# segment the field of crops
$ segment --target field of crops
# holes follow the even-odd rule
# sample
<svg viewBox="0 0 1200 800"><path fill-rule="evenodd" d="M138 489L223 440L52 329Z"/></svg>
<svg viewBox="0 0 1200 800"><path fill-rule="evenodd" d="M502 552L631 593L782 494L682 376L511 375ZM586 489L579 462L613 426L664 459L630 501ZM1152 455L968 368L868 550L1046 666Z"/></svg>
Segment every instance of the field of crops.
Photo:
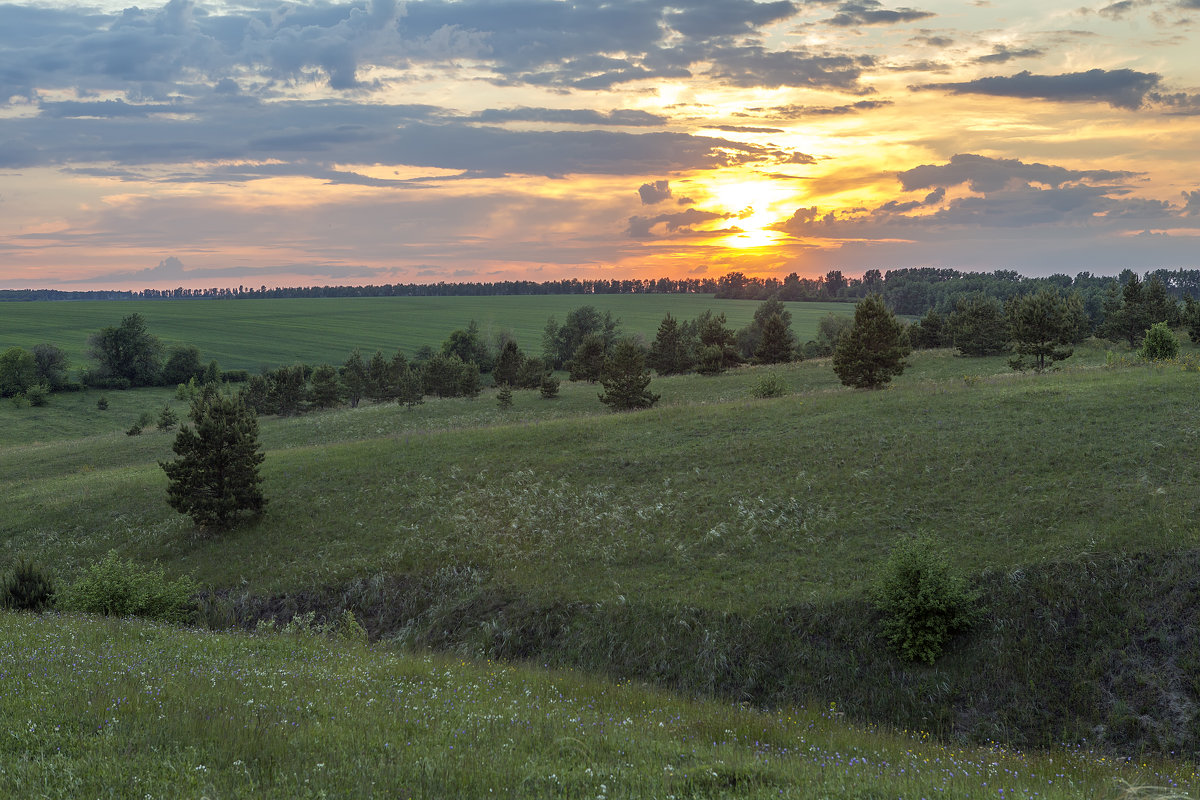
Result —
<svg viewBox="0 0 1200 800"><path fill-rule="evenodd" d="M511 331L524 351L539 355L546 321L553 316L561 324L569 311L587 304L611 313L621 321L620 332L652 339L666 312L681 320L694 318L707 309L726 315L730 327L736 330L749 323L758 304L751 301L714 300L711 295L612 295L474 296L470 297L279 299L253 300L106 301L6 303L0 305L0 351L13 346L31 347L44 342L64 349L77 369L87 363L86 344L88 336L101 328L117 325L123 316L137 312L146 319L149 331L169 345L186 344L199 347L205 360L216 359L224 369L257 369L295 363L342 363L355 346L368 355L378 349L390 355L400 348L409 356L422 345L439 346L451 332L475 320L489 343L500 331ZM801 342L815 338L818 320L828 313L853 314L853 306L845 303L789 303L793 328Z"/></svg>

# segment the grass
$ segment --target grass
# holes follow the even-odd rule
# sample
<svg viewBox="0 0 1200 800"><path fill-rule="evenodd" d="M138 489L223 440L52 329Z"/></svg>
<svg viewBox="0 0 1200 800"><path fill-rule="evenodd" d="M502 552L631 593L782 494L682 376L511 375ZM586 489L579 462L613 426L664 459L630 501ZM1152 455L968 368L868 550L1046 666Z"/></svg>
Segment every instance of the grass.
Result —
<svg viewBox="0 0 1200 800"><path fill-rule="evenodd" d="M223 369L257 369L300 362L341 364L356 346L368 357L377 349L389 356L399 349L411 356L422 345L438 347L452 331L476 320L487 341L504 330L512 333L525 353L541 355L542 333L551 315L561 324L569 311L587 304L611 313L621 321L620 332L653 340L663 316L669 312L679 319L693 319L707 309L726 314L729 326L735 330L749 324L759 303L752 301L715 300L710 295L665 294L661 295L557 295L421 298L359 298L141 301L5 302L0 320L0 351L12 346L30 348L39 343L54 344L67 352L74 369L87 364L87 336L105 327L118 325L123 316L137 312L146 319L147 328L167 345L182 344L198 346L205 362L215 358ZM793 329L801 341L816 338L817 322L828 313L853 314L853 305L845 303L788 303Z"/></svg>
<svg viewBox="0 0 1200 800"><path fill-rule="evenodd" d="M1159 762L1119 760L1077 749L1028 755L998 747L964 748L941 745L924 733L850 726L836 707L759 712L726 703L688 701L636 684L613 685L569 671L551 671L432 655L414 656L301 634L235 635L179 630L141 622L0 613L0 670L7 689L0 698L0 715L10 723L0 746L0 791L11 797L224 797L295 798L339 797L786 798L942 797L1087 798L1133 797L1127 788L1153 786L1179 797L1200 787L1192 768Z"/></svg>
<svg viewBox="0 0 1200 800"><path fill-rule="evenodd" d="M613 416L598 403L596 386L568 383L555 401L517 391L513 409L500 409L488 393L475 400L430 401L415 409L372 405L262 422L268 514L219 537L201 537L165 504L165 477L156 462L171 457L169 433L122 434L138 413L172 401L166 389L108 393L110 410L95 411L94 392L56 395L44 410L0 404L0 548L5 556L32 555L67 580L111 549L207 584L206 618L227 623L353 608L377 637L468 654L584 668L700 694L782 704L836 702L852 719L894 722L946 736L1043 746L1084 741L1120 752L1194 752L1199 742L1195 602L1200 595L1200 476L1195 347L1176 365L1149 365L1127 358L1106 369L1108 347L1091 343L1054 375L1016 375L999 359L963 359L942 351L914 354L911 368L883 392L853 392L838 385L827 360L653 381L663 400L650 411ZM864 597L895 542L920 533L938 539L990 600L988 620L933 668L903 666L883 647ZM751 389L767 371L780 375L789 392L781 398L754 399Z"/></svg>

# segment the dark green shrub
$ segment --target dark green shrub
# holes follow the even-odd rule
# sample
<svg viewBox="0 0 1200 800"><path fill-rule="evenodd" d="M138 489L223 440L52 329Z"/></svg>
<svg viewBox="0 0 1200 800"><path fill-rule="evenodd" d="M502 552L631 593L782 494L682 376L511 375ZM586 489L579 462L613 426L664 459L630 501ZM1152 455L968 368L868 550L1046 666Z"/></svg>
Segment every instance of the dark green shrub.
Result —
<svg viewBox="0 0 1200 800"><path fill-rule="evenodd" d="M97 409L103 411L108 409L109 403L106 397L100 396L97 400L96 405Z"/></svg>
<svg viewBox="0 0 1200 800"><path fill-rule="evenodd" d="M21 559L17 564L12 574L5 578L0 596L0 605L9 608L39 612L53 606L55 591L54 581L50 575L31 562Z"/></svg>
<svg viewBox="0 0 1200 800"><path fill-rule="evenodd" d="M557 397L560 387L560 380L555 377L551 373L547 373L543 378L539 386L541 395L544 399L551 399Z"/></svg>
<svg viewBox="0 0 1200 800"><path fill-rule="evenodd" d="M947 558L925 537L902 542L891 556L873 593L873 603L883 614L882 630L887 640L903 659L931 664L941 655L950 637L971 627L980 617L977 592L969 588L963 577L952 574Z"/></svg>
<svg viewBox="0 0 1200 800"><path fill-rule="evenodd" d="M186 622L194 615L195 607L192 596L196 588L194 582L185 577L172 581L167 580L162 566L144 567L119 558L116 551L110 551L103 560L94 564L63 592L59 604L60 608L67 611L115 616L138 616L170 622Z"/></svg>
<svg viewBox="0 0 1200 800"><path fill-rule="evenodd" d="M249 371L242 369L226 370L221 373L221 378L223 382L230 383L241 383L246 382L249 378Z"/></svg>
<svg viewBox="0 0 1200 800"><path fill-rule="evenodd" d="M502 383L496 396L498 406L503 409L511 408L513 404L513 391L507 383Z"/></svg>

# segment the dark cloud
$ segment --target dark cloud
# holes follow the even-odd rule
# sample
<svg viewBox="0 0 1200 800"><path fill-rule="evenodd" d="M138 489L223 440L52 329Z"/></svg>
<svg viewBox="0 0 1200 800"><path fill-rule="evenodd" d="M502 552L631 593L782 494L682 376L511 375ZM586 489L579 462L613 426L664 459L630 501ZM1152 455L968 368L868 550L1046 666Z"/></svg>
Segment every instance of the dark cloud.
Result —
<svg viewBox="0 0 1200 800"><path fill-rule="evenodd" d="M642 127L662 125L668 121L667 117L639 110L621 109L604 112L591 109L560 109L519 107L504 109L488 109L463 118L467 120L494 124L514 121L563 124Z"/></svg>
<svg viewBox="0 0 1200 800"><path fill-rule="evenodd" d="M777 128L725 125L715 125L713 126L707 126L712 129L726 132L741 133L781 133L784 129Z"/></svg>
<svg viewBox="0 0 1200 800"><path fill-rule="evenodd" d="M1129 69L1108 70L1094 69L1089 71L1056 75L1039 75L1024 71L1012 76L987 77L965 82L932 84L911 88L945 90L957 94L975 94L1068 102L1105 102L1117 108L1136 109L1141 108L1147 95L1160 84L1161 78L1159 74L1139 72Z"/></svg>
<svg viewBox="0 0 1200 800"><path fill-rule="evenodd" d="M181 260L173 255L159 261L157 266L140 270L129 270L115 271L96 276L95 280L110 282L140 282L144 285L165 285L170 282L186 283L198 279L225 282L266 279L275 276L306 276L332 279L369 278L386 274L389 270L358 265L348 265L332 263L294 263L257 267L251 270L241 267L210 267L186 268ZM76 279L71 278L63 280L51 280L47 283L67 284L76 283Z"/></svg>
<svg viewBox="0 0 1200 800"><path fill-rule="evenodd" d="M672 193L669 185L669 181L664 179L650 183L642 184L638 190L642 205L652 205L663 201L672 197Z"/></svg>
<svg viewBox="0 0 1200 800"><path fill-rule="evenodd" d="M1192 94L1181 92L1168 94L1152 92L1146 95L1147 101L1153 104L1166 113L1173 115L1195 115L1200 114L1200 94Z"/></svg>
<svg viewBox="0 0 1200 800"><path fill-rule="evenodd" d="M817 55L802 51L768 51L757 45L723 48L709 73L714 77L737 86L776 88L787 86L831 89L864 92L858 83L864 69L875 63L870 56Z"/></svg>
<svg viewBox="0 0 1200 800"><path fill-rule="evenodd" d="M449 169L487 175L528 174L556 176L575 173L624 174L696 169L775 159L776 150L726 139L669 132L626 133L602 130L568 131L518 131L466 123L428 105L379 106L332 102L277 102L248 105L208 106L206 113L193 113L193 107L181 104L174 115L73 116L82 109L63 109L72 116L54 114L5 121L6 141L0 141L0 167L81 166L102 163L115 170L160 164L230 161L285 162L283 172L343 181L348 175L331 173L334 164L389 164ZM194 180L225 180L220 173L189 167ZM243 175L262 173L261 167L238 167ZM122 109L122 105L101 106L94 110Z"/></svg>
<svg viewBox="0 0 1200 800"><path fill-rule="evenodd" d="M920 35L912 37L912 41L918 43L941 49L947 48L955 44L955 39L944 35L928 33L923 31Z"/></svg>
<svg viewBox="0 0 1200 800"><path fill-rule="evenodd" d="M1014 50L1002 45L994 48L992 53L977 58L976 63L1005 63L1014 59L1038 57L1044 55L1044 51L1036 48L1025 48Z"/></svg>
<svg viewBox="0 0 1200 800"><path fill-rule="evenodd" d="M767 107L751 107L746 111L762 114L768 117L792 119L814 116L839 116L880 109L893 105L893 101L887 100L864 100L849 104L834 106L810 106L794 105Z"/></svg>
<svg viewBox="0 0 1200 800"><path fill-rule="evenodd" d="M827 21L831 24L842 27L869 25L892 24L915 21L936 16L932 13L908 8L894 10L884 9L880 0L852 0L840 4L836 15Z"/></svg>
<svg viewBox="0 0 1200 800"><path fill-rule="evenodd" d="M629 218L626 233L627 237L640 239L655 238L654 228L659 225L663 226L666 233L690 232L692 226L716 220L730 218L729 214L703 211L695 208L690 208L684 212L674 213L666 213L651 217L633 216Z"/></svg>
<svg viewBox="0 0 1200 800"><path fill-rule="evenodd" d="M817 159L811 155L797 151L791 153L783 163L787 163L808 165L817 163Z"/></svg>
<svg viewBox="0 0 1200 800"><path fill-rule="evenodd" d="M956 154L947 165L923 165L898 173L897 178L905 191L935 188L948 188L966 183L973 192L989 192L1001 190L1015 183L1035 183L1057 188L1069 183L1098 181L1119 182L1136 177L1138 173L1103 170L1071 170L1061 167L1036 163L1025 163L1015 159L998 159L972 154Z"/></svg>

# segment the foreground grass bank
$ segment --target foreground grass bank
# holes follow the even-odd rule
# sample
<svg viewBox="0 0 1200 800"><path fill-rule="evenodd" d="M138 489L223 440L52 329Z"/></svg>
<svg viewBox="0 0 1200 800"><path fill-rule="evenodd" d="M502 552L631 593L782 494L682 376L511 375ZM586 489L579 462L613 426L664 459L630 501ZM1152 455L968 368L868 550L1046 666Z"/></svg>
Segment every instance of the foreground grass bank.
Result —
<svg viewBox="0 0 1200 800"><path fill-rule="evenodd" d="M1199 779L1191 767L1120 761L1074 749L1027 756L998 749L948 748L919 733L905 735L849 726L835 708L764 713L712 702L691 702L640 686L606 684L584 676L430 656L418 657L305 635L236 635L193 632L136 622L0 613L0 669L7 690L0 697L0 715L11 723L0 745L0 792L15 797L71 798L94 796L126 798L205 797L306 798L326 797L797 798L1108 798L1161 796L1129 791L1148 786L1194 795Z"/></svg>

